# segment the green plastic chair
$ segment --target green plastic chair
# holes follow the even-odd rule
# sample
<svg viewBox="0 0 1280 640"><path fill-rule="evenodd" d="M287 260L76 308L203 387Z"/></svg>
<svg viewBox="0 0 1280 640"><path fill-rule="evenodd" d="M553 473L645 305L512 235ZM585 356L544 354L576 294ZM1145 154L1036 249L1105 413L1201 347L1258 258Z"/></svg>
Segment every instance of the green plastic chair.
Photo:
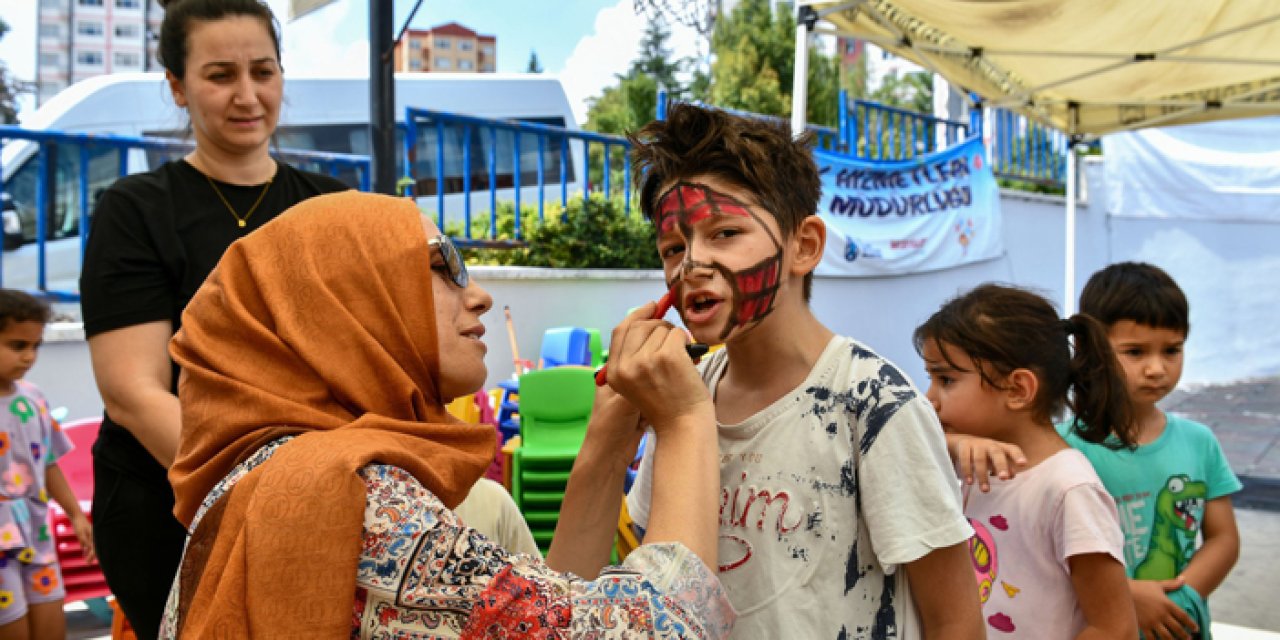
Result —
<svg viewBox="0 0 1280 640"><path fill-rule="evenodd" d="M593 404L595 389L593 369L585 367L564 366L526 372L519 380L521 446L512 455L511 496L524 515L536 542L545 554L558 519L561 505L570 470L582 445Z"/></svg>
<svg viewBox="0 0 1280 640"><path fill-rule="evenodd" d="M600 330L596 328L587 328L589 336L589 343L590 365L593 368L598 368L605 362L605 354Z"/></svg>

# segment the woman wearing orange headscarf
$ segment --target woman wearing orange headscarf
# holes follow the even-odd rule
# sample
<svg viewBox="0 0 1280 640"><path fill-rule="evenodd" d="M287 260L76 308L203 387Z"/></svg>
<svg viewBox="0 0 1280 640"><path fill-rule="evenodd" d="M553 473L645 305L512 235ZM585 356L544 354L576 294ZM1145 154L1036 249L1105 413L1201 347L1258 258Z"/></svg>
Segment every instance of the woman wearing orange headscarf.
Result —
<svg viewBox="0 0 1280 640"><path fill-rule="evenodd" d="M638 409L662 436L654 459L667 465L666 486L643 547L592 582L552 571L538 557L510 554L461 523L452 511L493 458L494 432L449 418L442 402L474 392L485 380L482 315L493 305L488 293L470 280L454 245L408 200L351 192L310 199L232 246L187 308L170 352L183 369L179 390L184 421L178 455L169 475L176 494L175 513L190 532L182 566L170 596L162 635L189 637L333 638L384 634L439 637L535 636L540 637L721 637L727 633L734 615L710 566L715 567L716 443L709 397L700 396L679 330L637 311L614 331L610 383L622 396L603 391L583 451L604 451L633 440ZM569 531L552 542L563 550L576 542Z"/></svg>

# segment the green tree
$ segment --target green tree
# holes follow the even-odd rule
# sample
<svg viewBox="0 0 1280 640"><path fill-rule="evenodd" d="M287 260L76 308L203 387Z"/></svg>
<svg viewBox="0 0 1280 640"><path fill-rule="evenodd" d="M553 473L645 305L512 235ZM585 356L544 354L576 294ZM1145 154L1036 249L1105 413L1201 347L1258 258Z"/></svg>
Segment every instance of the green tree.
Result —
<svg viewBox="0 0 1280 640"><path fill-rule="evenodd" d="M17 116L18 108L17 99L20 94L30 92L30 88L25 84L14 79L9 72L7 65L0 61L0 124L14 124L18 122ZM10 27L4 20L0 18L0 40L8 33Z"/></svg>
<svg viewBox="0 0 1280 640"><path fill-rule="evenodd" d="M633 0L633 7L637 14L643 14L650 19L670 20L691 28L704 38L709 38L714 29L715 23L722 10L722 0Z"/></svg>
<svg viewBox="0 0 1280 640"><path fill-rule="evenodd" d="M870 93L869 98L880 103L923 113L931 113L933 109L932 75L927 71L905 73L902 77L895 72L886 74L877 88Z"/></svg>
<svg viewBox="0 0 1280 640"><path fill-rule="evenodd" d="M687 61L673 58L668 42L671 33L660 19L649 19L637 55L626 73L617 75L617 84L604 89L600 96L588 99L588 116L583 128L595 132L622 135L635 131L656 117L658 90L665 90L670 97L681 97L685 92L677 76ZM603 184L603 145L591 145L588 162L588 176L592 185ZM620 189L623 183L624 153L620 146L610 152L610 181Z"/></svg>
<svg viewBox="0 0 1280 640"><path fill-rule="evenodd" d="M794 74L794 57L795 17L788 11L773 12L767 0L741 0L728 15L722 15L717 19L712 37L712 49L716 57L711 67L710 102L718 106L769 115L789 117ZM838 106L838 90L840 82L835 61L811 45L809 53L807 121L820 124L835 125Z"/></svg>
<svg viewBox="0 0 1280 640"><path fill-rule="evenodd" d="M670 92L680 92L682 88L676 76L681 71L687 61L680 59L672 59L673 52L668 45L670 31L660 20L651 19L647 21L645 31L642 37L639 56L632 64L629 75L633 76L642 74L650 77L659 88Z"/></svg>
<svg viewBox="0 0 1280 640"><path fill-rule="evenodd" d="M526 71L528 73L543 73L544 69L539 60L535 50L531 50L530 57L527 64Z"/></svg>
<svg viewBox="0 0 1280 640"><path fill-rule="evenodd" d="M664 90L673 98L685 94L677 76L687 61L682 59L673 60L668 43L670 32L659 19L649 19L641 41L638 55L626 73L617 76L618 84L605 88L600 96L589 99L588 118L583 128L601 133L624 134L635 130L654 119L656 112L658 90Z"/></svg>

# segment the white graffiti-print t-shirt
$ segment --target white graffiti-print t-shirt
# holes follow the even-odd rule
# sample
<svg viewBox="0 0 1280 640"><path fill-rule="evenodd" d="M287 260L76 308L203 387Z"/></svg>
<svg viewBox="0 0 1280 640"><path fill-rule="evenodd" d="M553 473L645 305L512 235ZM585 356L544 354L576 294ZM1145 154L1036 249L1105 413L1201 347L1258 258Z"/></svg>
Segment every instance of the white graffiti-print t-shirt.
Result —
<svg viewBox="0 0 1280 640"><path fill-rule="evenodd" d="M718 424L721 467L719 562L721 579L738 614L734 638L877 639L919 638L919 622L900 565L919 559L934 549L965 542L973 533L962 514L958 482L948 458L943 432L926 400L897 367L852 339L837 336L829 343L804 382L760 412L736 425ZM652 487L652 460L648 448L626 506L639 525L647 524ZM702 364L703 377L713 392L727 364L727 350L719 350Z"/></svg>

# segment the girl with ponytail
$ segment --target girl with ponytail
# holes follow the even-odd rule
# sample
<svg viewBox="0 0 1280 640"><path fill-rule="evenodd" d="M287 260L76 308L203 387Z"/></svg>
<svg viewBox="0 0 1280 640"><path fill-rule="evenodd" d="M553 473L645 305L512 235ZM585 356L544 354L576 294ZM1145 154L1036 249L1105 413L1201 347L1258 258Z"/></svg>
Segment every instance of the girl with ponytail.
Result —
<svg viewBox="0 0 1280 640"><path fill-rule="evenodd" d="M965 480L964 510L976 532L969 545L990 638L1135 638L1138 632L1123 563L1123 540L1115 505L1085 457L1067 444L1054 428L1053 418L1067 406L1079 422L1079 434L1090 441L1130 447L1134 441L1124 381L1102 325L1082 314L1062 321L1048 301L1033 292L987 283L947 303L914 332L914 344L926 363L930 384L926 396L936 410ZM1008 456L1024 468L1015 475L1001 464L994 483L987 479L986 460L1001 462ZM972 492L975 474L983 491Z"/></svg>

